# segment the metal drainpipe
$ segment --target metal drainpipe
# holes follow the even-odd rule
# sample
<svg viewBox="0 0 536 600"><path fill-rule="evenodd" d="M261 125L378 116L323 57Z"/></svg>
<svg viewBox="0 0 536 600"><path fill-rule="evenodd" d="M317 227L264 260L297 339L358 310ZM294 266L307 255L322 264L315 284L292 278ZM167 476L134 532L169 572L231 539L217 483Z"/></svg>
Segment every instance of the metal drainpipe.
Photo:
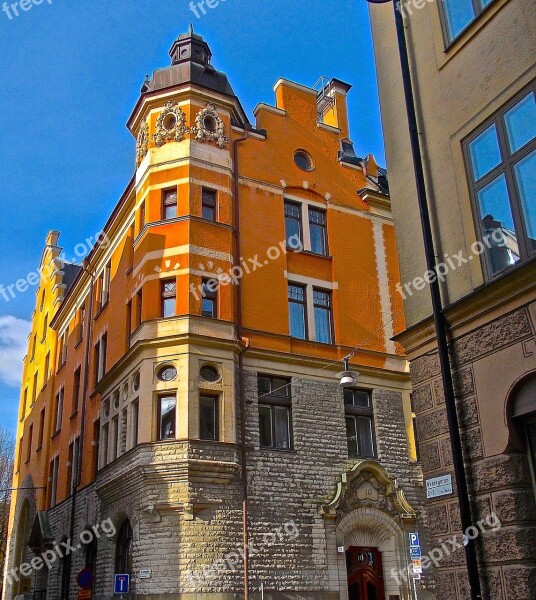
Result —
<svg viewBox="0 0 536 600"><path fill-rule="evenodd" d="M430 285L434 319L443 385L445 393L446 412L449 428L458 498L463 532L473 524L466 473L464 466L461 439L457 415L452 374L450 365L447 334L448 324L443 312L439 282L437 277ZM398 8L398 0L393 0L397 35L412 154L427 266L428 270L436 272L437 264L430 218L416 113L403 17ZM465 550L467 568L472 600L482 600L478 563L474 540L468 540Z"/></svg>
<svg viewBox="0 0 536 600"><path fill-rule="evenodd" d="M83 268L91 277L90 283L87 322L85 333L86 339L84 354L84 373L82 389L82 397L80 426L81 430L80 435L80 441L76 461L76 465L73 465L75 477L72 493L71 504L70 534L69 543L73 542L75 523L75 515L77 491L81 483L82 475L82 460L84 444L86 412L86 399L88 387L89 372L89 359L91 340L91 328L93 304L94 286L94 278L93 273L89 270L88 261L84 259ZM68 555L67 565L69 576L69 581L71 580L72 560L71 555Z"/></svg>
<svg viewBox="0 0 536 600"><path fill-rule="evenodd" d="M243 525L244 582L244 600L249 600L249 543L248 520L248 498L246 432L246 413L244 387L243 364L243 356L249 347L249 340L247 339L244 348L240 351L238 359L239 383L240 421L242 481ZM235 235L235 254L234 265L239 267L241 254L240 228L239 191L238 144L248 139L251 125L246 124L244 128L245 132L244 136L233 141L233 192ZM243 342L242 333L242 296L240 282L236 286L236 313L237 333L239 342Z"/></svg>

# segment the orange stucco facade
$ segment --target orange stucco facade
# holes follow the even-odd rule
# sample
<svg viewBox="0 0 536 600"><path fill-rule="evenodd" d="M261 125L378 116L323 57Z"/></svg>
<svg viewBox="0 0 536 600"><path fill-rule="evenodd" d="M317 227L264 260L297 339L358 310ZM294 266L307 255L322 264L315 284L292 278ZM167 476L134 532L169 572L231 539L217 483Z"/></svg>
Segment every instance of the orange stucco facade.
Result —
<svg viewBox="0 0 536 600"><path fill-rule="evenodd" d="M407 390L405 401L408 442L413 449L407 365L400 347L389 339L404 328L401 299L395 288L400 279L388 196L378 183L379 170L372 157L358 162L346 159L340 144L348 139L347 86L334 79L327 93L329 105L320 121L318 113L319 92L283 79L275 85L275 106L259 105L255 111L256 124L251 128L236 97L189 83L144 91L127 125L138 142L137 170L103 230L103 239L94 246L83 269L72 273L67 286L64 266L59 261L59 233L49 233L42 261L53 274L42 279L38 292L28 355L24 361L23 390L18 438L19 454L13 487L36 486L37 510L47 510L52 504L51 486L56 484L55 505L70 497L69 445L80 435L83 406L86 412L80 490L94 481L97 471L111 461L96 449L104 401L121 377L157 344L163 361L168 347L203 348L209 356L213 348L235 357L246 348L251 361L276 360L287 364L289 374L298 364L334 379L343 358L355 349L350 365L366 379L391 382ZM288 282L329 291L332 301L332 344L290 336ZM304 250L298 253L285 248L285 200L307 207L325 211L327 250L324 256L311 252L309 224L302 222ZM157 419L151 375L141 386L138 444L157 442ZM199 432L197 411L186 399L193 389L187 384L178 393L178 439L195 439ZM202 316L200 287L204 279L220 279L215 319ZM222 407L220 442L238 444L235 403L229 399ZM162 317L162 281L176 282L175 315ZM209 189L216 197L215 220L203 218L202 189ZM159 118L167 107L172 113L173 138L158 142L157 132L166 134L165 122ZM165 219L163 193L176 190L176 215ZM204 138L196 136L196 117L208 109L210 118ZM96 347L106 334L105 362L99 382ZM300 169L293 158L297 150L304 150L312 160L311 170ZM62 424L57 428L56 397L64 389ZM59 455L57 483L51 480L51 463ZM239 267L243 275L231 283L224 275ZM60 339L65 336L67 349L62 365ZM306 319L314 324L313 308L308 306ZM35 373L39 373L36 393L32 389ZM44 430L40 433L41 412L45 413ZM221 136L212 138L214 123ZM178 131L182 114L185 130ZM86 369L88 386L83 398ZM49 355L48 373L43 372ZM41 341L46 316L46 334Z"/></svg>

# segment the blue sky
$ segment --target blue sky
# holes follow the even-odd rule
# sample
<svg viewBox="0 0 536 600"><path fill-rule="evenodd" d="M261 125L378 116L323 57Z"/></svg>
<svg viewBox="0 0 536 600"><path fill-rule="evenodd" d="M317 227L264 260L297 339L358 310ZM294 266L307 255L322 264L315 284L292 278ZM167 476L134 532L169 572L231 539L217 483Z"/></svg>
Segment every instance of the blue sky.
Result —
<svg viewBox="0 0 536 600"><path fill-rule="evenodd" d="M0 97L0 198L2 206L0 246L0 284L7 286L37 268L47 230L58 229L67 254L72 254L76 244L100 230L134 171L135 142L124 125L138 97L145 74L169 64L168 50L178 34L186 31L190 22L212 47L214 67L226 72L252 122L252 110L259 101L273 104L273 85L280 76L311 86L322 76L336 77L355 85L349 96L351 132L358 154L373 153L383 165L384 159L368 12L365 0L225 0L199 19L189 9L189 0L108 0L104 3L81 0L45 0L17 17L0 11L0 66L2 90ZM24 352L28 323L36 298L32 289L7 303L0 296L0 423L14 429L17 415L19 366Z"/></svg>

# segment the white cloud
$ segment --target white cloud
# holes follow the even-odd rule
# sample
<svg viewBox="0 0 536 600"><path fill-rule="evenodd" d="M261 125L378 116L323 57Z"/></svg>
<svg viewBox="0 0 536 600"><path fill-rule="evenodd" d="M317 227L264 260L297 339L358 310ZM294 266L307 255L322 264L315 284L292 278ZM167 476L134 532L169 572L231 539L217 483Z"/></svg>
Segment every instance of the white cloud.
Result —
<svg viewBox="0 0 536 600"><path fill-rule="evenodd" d="M31 322L20 319L10 315L0 316L0 381L5 384L12 387L19 387L21 383L22 371L22 362L27 350L27 341L28 335L31 329Z"/></svg>

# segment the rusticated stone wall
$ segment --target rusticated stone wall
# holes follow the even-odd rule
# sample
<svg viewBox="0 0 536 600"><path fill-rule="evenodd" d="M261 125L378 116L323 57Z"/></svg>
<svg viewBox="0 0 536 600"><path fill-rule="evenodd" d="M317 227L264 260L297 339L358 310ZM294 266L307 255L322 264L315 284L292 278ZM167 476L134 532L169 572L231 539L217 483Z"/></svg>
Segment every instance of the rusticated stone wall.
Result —
<svg viewBox="0 0 536 600"><path fill-rule="evenodd" d="M483 597L487 600L534 600L536 596L536 504L527 455L519 449L511 449L505 443L501 452L487 451L485 440L497 436L508 439L503 430L510 425L507 416L509 398L505 395L498 398L483 391L485 385L476 381L475 372L487 373L491 381L505 375L496 371L496 364L512 361L511 381L501 381L501 386L507 389L513 386L523 372L530 373L536 370L536 354L526 350L534 343L535 324L531 318L534 308L525 307L485 325L455 340L451 346L451 363L454 369L455 391L465 461L472 503L474 524L494 513L499 519L502 527L496 531L488 531L476 539L481 567ZM452 457L438 355L436 351L412 360L411 370L414 387L413 397L421 459L425 479L449 473L453 476ZM455 485L453 495L426 501L426 523L431 545L440 548L442 542L462 532ZM435 573L437 600L465 600L469 595L464 552L463 547L442 559ZM499 418L489 419L485 413L491 411L491 402L502 404L492 408Z"/></svg>

